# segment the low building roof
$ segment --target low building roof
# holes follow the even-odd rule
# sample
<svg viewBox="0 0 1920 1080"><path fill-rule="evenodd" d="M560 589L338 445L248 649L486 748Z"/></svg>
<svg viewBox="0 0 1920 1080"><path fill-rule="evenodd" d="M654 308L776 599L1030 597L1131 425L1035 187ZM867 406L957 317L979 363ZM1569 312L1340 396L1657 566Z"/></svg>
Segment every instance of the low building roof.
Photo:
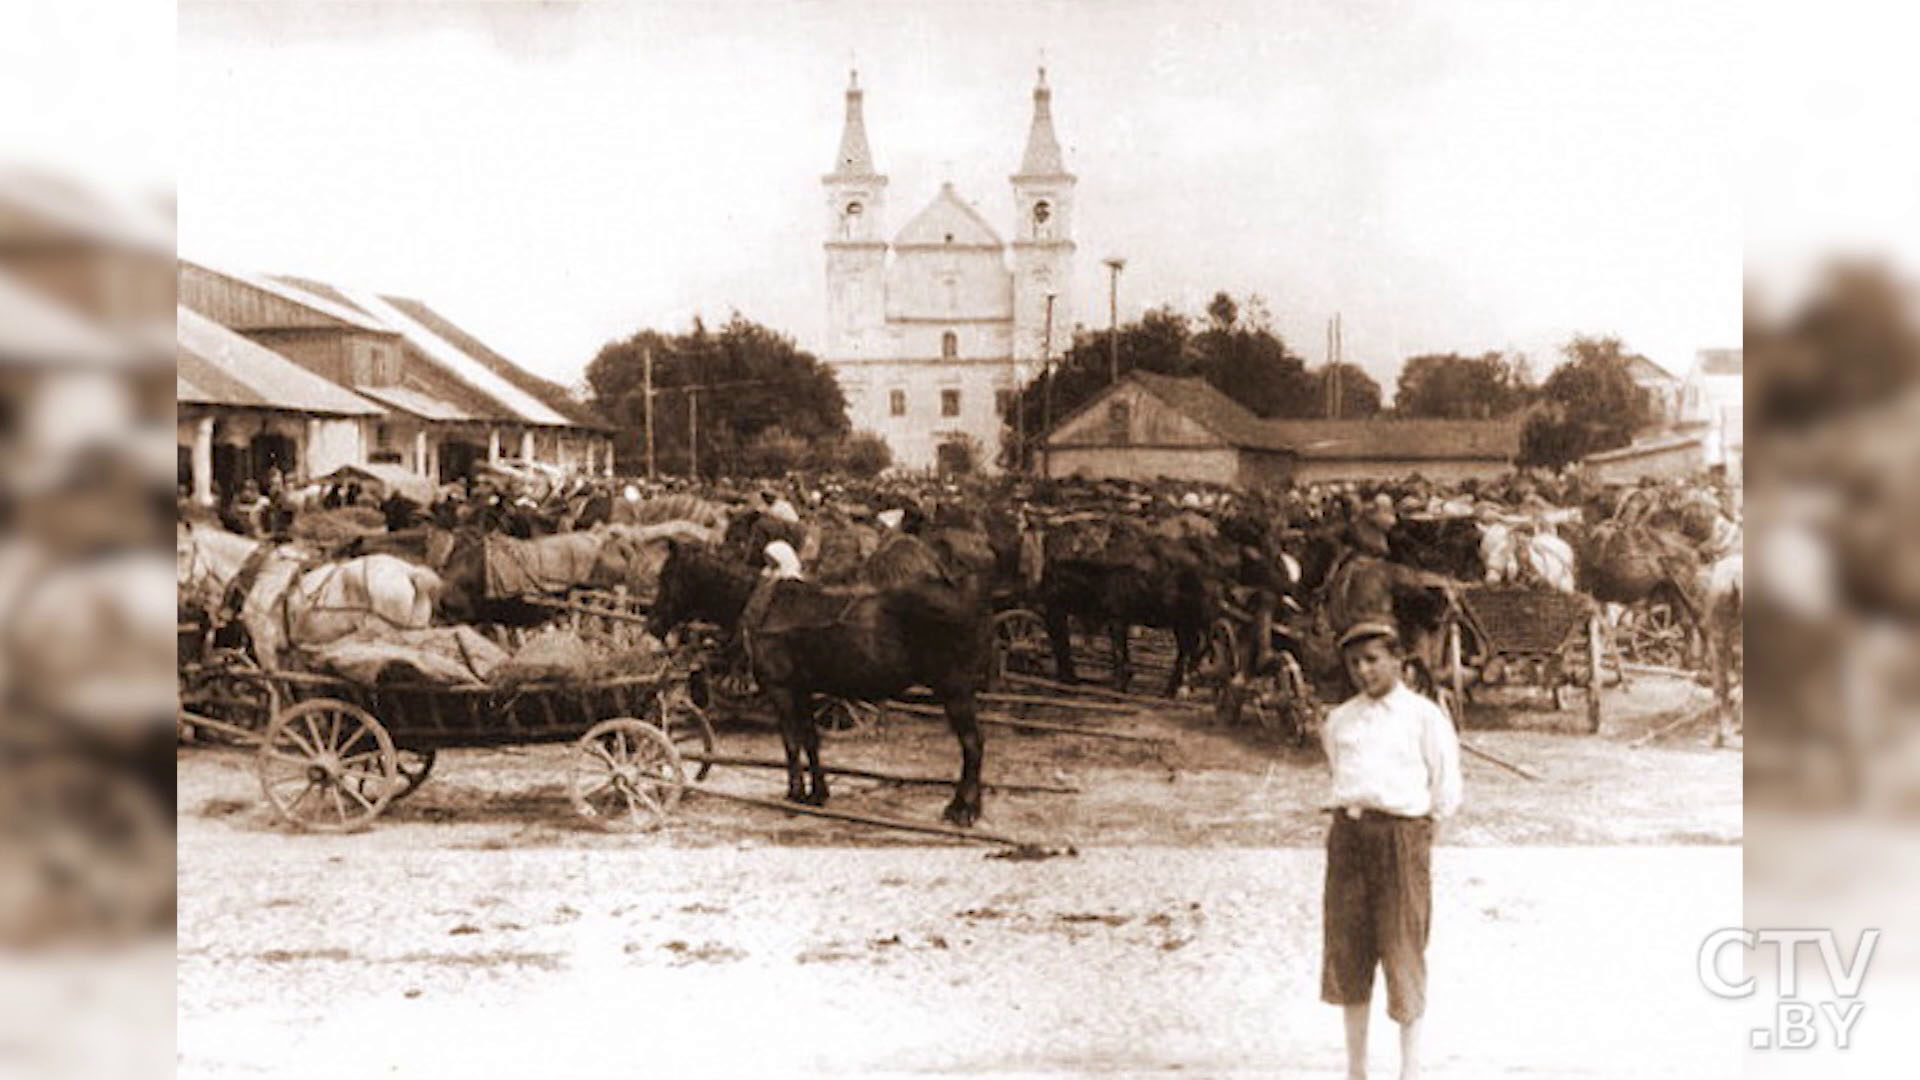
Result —
<svg viewBox="0 0 1920 1080"><path fill-rule="evenodd" d="M495 373L579 425L612 431L612 426L587 405L577 399L560 384L533 374L494 350L424 302L414 299L382 294L382 299Z"/></svg>
<svg viewBox="0 0 1920 1080"><path fill-rule="evenodd" d="M382 414L384 410L363 397L308 370L265 347L182 305L176 311L176 355L177 389L180 401L202 404L275 409L349 416Z"/></svg>
<svg viewBox="0 0 1920 1080"><path fill-rule="evenodd" d="M1669 435L1635 442L1612 450L1591 453L1582 458L1583 462L1591 464L1603 464L1673 451L1703 444L1703 437L1696 432Z"/></svg>
<svg viewBox="0 0 1920 1080"><path fill-rule="evenodd" d="M449 422L484 421L492 418L476 416L457 405L420 390L405 386L388 385L384 386L360 386L355 388L358 393L390 407L426 420Z"/></svg>
<svg viewBox="0 0 1920 1080"><path fill-rule="evenodd" d="M1200 377L1177 377L1135 370L1127 377L1173 408L1207 428L1227 444L1240 448L1294 453L1305 459L1340 460L1508 460L1518 455L1523 421L1519 416L1488 420L1386 419L1330 420L1262 419ZM1071 420L1107 396L1104 392L1067 419Z"/></svg>
<svg viewBox="0 0 1920 1080"><path fill-rule="evenodd" d="M547 426L577 426L575 422L493 370L384 297L366 290L339 289L357 307L398 332L422 351L428 359L507 408L512 416L525 422Z"/></svg>

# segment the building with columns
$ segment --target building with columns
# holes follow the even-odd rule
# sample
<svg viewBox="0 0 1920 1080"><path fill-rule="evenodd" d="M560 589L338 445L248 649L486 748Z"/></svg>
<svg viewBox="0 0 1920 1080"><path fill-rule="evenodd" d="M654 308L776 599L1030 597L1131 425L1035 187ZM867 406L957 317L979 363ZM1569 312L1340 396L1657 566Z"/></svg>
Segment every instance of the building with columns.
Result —
<svg viewBox="0 0 1920 1080"><path fill-rule="evenodd" d="M827 208L827 322L822 358L834 371L846 397L851 426L883 437L899 469L952 471L974 453L981 468L994 469L1002 449L1002 416L1018 387L1038 373L1049 348L1057 355L1071 339L1074 176L1066 170L1051 113L1051 93L1042 68L1035 89L1025 153L1010 180L1016 211L1009 242L948 182L891 238L887 233L887 177L875 168L864 121L863 94L855 73L846 92L844 128L833 170L822 178Z"/></svg>
<svg viewBox="0 0 1920 1080"><path fill-rule="evenodd" d="M212 483L219 493L272 466L289 476L313 478L344 464L392 463L441 483L460 479L477 463L511 459L542 462L588 472L612 472L610 430L557 387L518 368L420 302L293 277L258 275L181 260L177 271L180 305L375 408L361 424L356 454L348 460L324 447L347 447L345 434L323 444L302 437L310 432L277 413L256 413L274 421L251 430L236 422L222 428L243 452L228 467L215 463ZM196 460L183 429L182 462ZM231 401L201 403L232 410Z"/></svg>

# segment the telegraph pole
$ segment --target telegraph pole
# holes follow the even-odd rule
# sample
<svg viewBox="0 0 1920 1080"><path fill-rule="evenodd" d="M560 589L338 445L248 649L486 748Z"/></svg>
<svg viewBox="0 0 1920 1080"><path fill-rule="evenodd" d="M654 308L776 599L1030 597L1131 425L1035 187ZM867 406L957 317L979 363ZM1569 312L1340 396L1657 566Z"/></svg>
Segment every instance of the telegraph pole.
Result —
<svg viewBox="0 0 1920 1080"><path fill-rule="evenodd" d="M653 358L650 346L643 350L644 408L646 467L648 479L653 480L656 474L653 413L654 399L653 376Z"/></svg>
<svg viewBox="0 0 1920 1080"><path fill-rule="evenodd" d="M1119 274L1125 265L1125 258L1114 256L1103 261L1110 270L1110 322L1109 355L1110 384L1118 381L1118 370L1117 351L1118 347L1117 328L1117 282Z"/></svg>
<svg viewBox="0 0 1920 1080"><path fill-rule="evenodd" d="M1043 389L1043 411L1041 439L1042 477L1049 476L1050 457L1047 442L1051 434L1052 361L1051 352L1051 335L1056 294L1050 292L1045 296L1046 304L1043 339L1042 372L1044 380Z"/></svg>
<svg viewBox="0 0 1920 1080"><path fill-rule="evenodd" d="M1344 361L1343 352L1343 329L1341 313L1336 312L1334 319L1334 362L1331 370L1334 401L1334 419L1341 419L1344 407L1344 389L1340 368Z"/></svg>
<svg viewBox="0 0 1920 1080"><path fill-rule="evenodd" d="M689 442L690 478L696 482L699 480L697 464L697 388L689 386L688 391Z"/></svg>

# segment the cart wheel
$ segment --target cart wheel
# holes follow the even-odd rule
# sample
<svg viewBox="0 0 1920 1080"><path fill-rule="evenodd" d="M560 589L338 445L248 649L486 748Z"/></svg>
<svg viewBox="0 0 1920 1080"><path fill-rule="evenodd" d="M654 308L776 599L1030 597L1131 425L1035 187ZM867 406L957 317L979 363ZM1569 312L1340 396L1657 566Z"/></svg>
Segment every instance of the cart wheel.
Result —
<svg viewBox="0 0 1920 1080"><path fill-rule="evenodd" d="M1670 603L1658 602L1639 609L1628 609L1628 653L1634 660L1644 663L1669 667L1684 667L1688 660L1688 630Z"/></svg>
<svg viewBox="0 0 1920 1080"><path fill-rule="evenodd" d="M993 624L996 670L1001 673L1013 673L1045 677L1051 673L1051 648L1044 620L1035 612L1025 609L1012 609L995 615Z"/></svg>
<svg viewBox="0 0 1920 1080"><path fill-rule="evenodd" d="M709 673L707 682L711 707L734 712L747 708L758 695L759 689L751 673L744 670L736 671L725 670Z"/></svg>
<svg viewBox="0 0 1920 1080"><path fill-rule="evenodd" d="M437 749L418 750L407 748L398 748L396 765L401 785L393 794L392 801L404 799L416 791L432 772L437 756Z"/></svg>
<svg viewBox="0 0 1920 1080"><path fill-rule="evenodd" d="M714 732L705 712L694 703L685 688L675 688L657 695L649 707L649 719L665 733L685 762L696 764L692 779L697 782L705 779L712 770L712 761L695 759L712 757L715 745Z"/></svg>
<svg viewBox="0 0 1920 1080"><path fill-rule="evenodd" d="M349 832L365 827L384 810L402 784L397 751L386 729L368 712L342 700L318 698L298 703L278 713L261 742L257 760L263 792L281 818L298 828L326 832Z"/></svg>
<svg viewBox="0 0 1920 1080"><path fill-rule="evenodd" d="M1230 681L1239 670L1240 655L1235 626L1229 619L1223 618L1214 621L1209 628L1196 669L1206 680L1222 685Z"/></svg>
<svg viewBox="0 0 1920 1080"><path fill-rule="evenodd" d="M1304 746L1318 737L1321 715L1313 690L1293 653L1281 653L1281 667L1277 677L1277 692L1284 697L1288 732L1295 745Z"/></svg>
<svg viewBox="0 0 1920 1080"><path fill-rule="evenodd" d="M279 699L273 683L259 676L259 667L241 650L217 649L206 666L189 678L182 691L183 703L191 702L195 711L209 718L255 733L263 732L279 709ZM198 740L216 743L250 745L251 741L231 733L208 727L194 733Z"/></svg>
<svg viewBox="0 0 1920 1080"><path fill-rule="evenodd" d="M666 820L685 792L686 780L682 759L672 740L655 725L633 718L614 718L595 725L577 742L570 769L569 795L578 814L606 830L635 832L656 829Z"/></svg>

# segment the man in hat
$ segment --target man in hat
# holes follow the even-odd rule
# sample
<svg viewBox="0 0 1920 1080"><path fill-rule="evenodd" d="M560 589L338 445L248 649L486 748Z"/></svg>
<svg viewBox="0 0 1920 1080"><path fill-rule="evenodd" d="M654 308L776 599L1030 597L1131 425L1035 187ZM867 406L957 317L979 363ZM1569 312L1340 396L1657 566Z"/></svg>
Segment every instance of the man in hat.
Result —
<svg viewBox="0 0 1920 1080"><path fill-rule="evenodd" d="M1435 822L1456 813L1462 800L1458 742L1448 716L1433 702L1400 683L1402 662L1396 630L1390 621L1354 623L1338 640L1343 662L1359 693L1327 714L1321 734L1330 772L1330 792L1325 807L1330 813L1323 912L1322 1000L1343 1006L1349 1077L1366 1076L1367 1032L1375 968L1384 969L1390 1017L1400 1025L1401 1077L1419 1074L1418 1036L1425 1003L1425 956L1431 912L1430 857Z"/></svg>

